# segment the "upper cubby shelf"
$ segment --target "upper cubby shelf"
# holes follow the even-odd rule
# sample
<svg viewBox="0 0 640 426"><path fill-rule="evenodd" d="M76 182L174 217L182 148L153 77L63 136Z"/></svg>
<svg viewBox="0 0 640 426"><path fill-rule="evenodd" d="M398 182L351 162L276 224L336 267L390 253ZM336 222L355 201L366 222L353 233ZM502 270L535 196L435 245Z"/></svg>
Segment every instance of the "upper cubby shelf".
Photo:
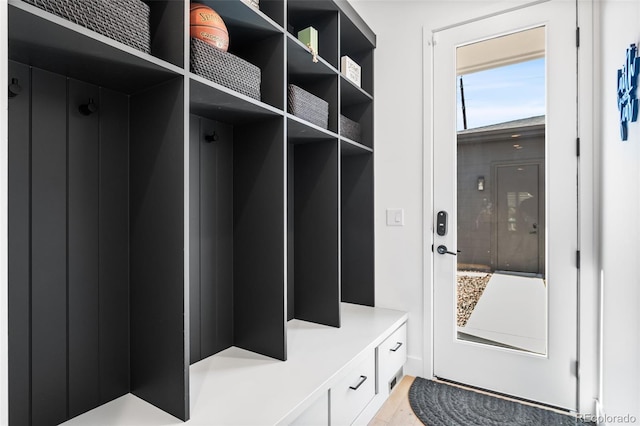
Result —
<svg viewBox="0 0 640 426"><path fill-rule="evenodd" d="M310 123L291 114L287 114L287 135L290 142L295 144L302 143L307 143L331 140L334 140L338 138L338 134L322 128L314 124Z"/></svg>
<svg viewBox="0 0 640 426"><path fill-rule="evenodd" d="M347 120L341 120L340 136L348 141L371 148L373 147L373 98L361 89L354 85L344 77L341 77L340 112Z"/></svg>
<svg viewBox="0 0 640 426"><path fill-rule="evenodd" d="M373 149L356 142L344 137L340 137L341 155L354 155L369 154L373 153Z"/></svg>
<svg viewBox="0 0 640 426"><path fill-rule="evenodd" d="M222 121L232 124L240 124L271 117L281 116L285 113L274 107L241 94L222 86L216 84L195 74L190 74L190 112L194 114L214 120Z"/></svg>
<svg viewBox="0 0 640 426"><path fill-rule="evenodd" d="M343 76L341 75L341 101L343 107L350 106L356 104L370 102L373 100L373 97L368 93Z"/></svg>
<svg viewBox="0 0 640 426"><path fill-rule="evenodd" d="M341 13L341 30L345 30L345 24L351 27L346 33L343 32L342 37L348 36L352 36L354 42L363 46L368 45L370 49L376 48L376 35L363 19L355 10L348 0L334 0ZM349 31L356 31L353 33L349 33Z"/></svg>
<svg viewBox="0 0 640 426"><path fill-rule="evenodd" d="M288 1L288 21L287 30L296 40L298 36L298 32L308 27L313 27L318 32L318 56L322 58L333 68L338 69L339 62L338 51L339 46L338 37L338 12L336 7L329 2L303 1Z"/></svg>
<svg viewBox="0 0 640 426"><path fill-rule="evenodd" d="M347 56L355 62L361 67L361 83L360 87L368 94L373 94L373 50L375 47L375 38L371 39L367 32L363 32L354 22L345 15L340 14L340 57Z"/></svg>
<svg viewBox="0 0 640 426"><path fill-rule="evenodd" d="M354 54L358 52L363 52L370 51L375 48L376 40L375 36L364 22L359 22L358 26L352 19L359 20L355 17L351 17L344 13L340 15L340 55L348 54L346 55Z"/></svg>
<svg viewBox="0 0 640 426"><path fill-rule="evenodd" d="M299 40L292 35L288 33L287 42L287 61L289 74L295 74L311 76L326 76L335 75L338 71L321 56L317 56L317 62L313 62L313 57L307 47L302 44Z"/></svg>
<svg viewBox="0 0 640 426"><path fill-rule="evenodd" d="M283 32L284 18L284 2L280 0L261 1L259 9L248 5L240 0L197 0L198 3L207 5L217 12L223 19L231 34L231 28L236 28L240 31L269 32Z"/></svg>
<svg viewBox="0 0 640 426"><path fill-rule="evenodd" d="M281 9L283 15L284 5L283 1L273 1L262 4L260 10L246 4L240 0L204 0L198 2L210 7L222 17L229 35L229 53L259 68L261 81L260 94L261 101L279 109L284 109L283 87L284 63L284 30L281 25L268 15L262 12L262 9L270 13L274 18L282 20L277 11ZM241 74L232 78L242 78Z"/></svg>
<svg viewBox="0 0 640 426"><path fill-rule="evenodd" d="M130 94L137 92L184 74L183 69L158 57L147 54L28 4L18 0L10 0L8 9L9 17L9 59L43 69Z"/></svg>
<svg viewBox="0 0 640 426"><path fill-rule="evenodd" d="M340 2L341 7L340 20L340 48L339 57L347 56L355 62L361 67L361 83L360 87L368 94L373 94L373 51L376 45L376 39L375 35L371 30L347 2Z"/></svg>

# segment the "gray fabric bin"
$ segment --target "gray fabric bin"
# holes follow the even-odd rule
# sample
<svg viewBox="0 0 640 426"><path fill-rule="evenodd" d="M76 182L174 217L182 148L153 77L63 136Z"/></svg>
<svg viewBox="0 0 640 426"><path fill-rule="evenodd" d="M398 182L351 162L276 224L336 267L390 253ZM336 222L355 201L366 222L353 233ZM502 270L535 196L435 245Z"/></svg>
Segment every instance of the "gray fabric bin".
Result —
<svg viewBox="0 0 640 426"><path fill-rule="evenodd" d="M201 40L195 38L191 38L191 48L190 59L192 72L223 86L260 101L261 97L260 87L261 83L261 72L260 68L228 52L221 51Z"/></svg>
<svg viewBox="0 0 640 426"><path fill-rule="evenodd" d="M324 129L328 129L328 103L322 99L308 92L293 84L289 84L288 89L288 112L302 119L310 122Z"/></svg>
<svg viewBox="0 0 640 426"><path fill-rule="evenodd" d="M147 4L139 0L23 0L23 1L62 18L96 32L102 35L146 53L150 53L150 25L149 20L150 10Z"/></svg>
<svg viewBox="0 0 640 426"><path fill-rule="evenodd" d="M360 124L340 114L340 135L352 140L356 142L361 142L361 129Z"/></svg>

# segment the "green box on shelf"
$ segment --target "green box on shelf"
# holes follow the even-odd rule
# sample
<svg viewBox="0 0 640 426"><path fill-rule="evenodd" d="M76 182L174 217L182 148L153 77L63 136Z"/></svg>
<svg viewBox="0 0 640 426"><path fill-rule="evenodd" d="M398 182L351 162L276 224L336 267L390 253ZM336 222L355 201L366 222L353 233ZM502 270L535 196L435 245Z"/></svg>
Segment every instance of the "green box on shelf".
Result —
<svg viewBox="0 0 640 426"><path fill-rule="evenodd" d="M298 39L304 44L312 49L317 55L318 51L318 33L316 29L312 27L308 27L298 32Z"/></svg>

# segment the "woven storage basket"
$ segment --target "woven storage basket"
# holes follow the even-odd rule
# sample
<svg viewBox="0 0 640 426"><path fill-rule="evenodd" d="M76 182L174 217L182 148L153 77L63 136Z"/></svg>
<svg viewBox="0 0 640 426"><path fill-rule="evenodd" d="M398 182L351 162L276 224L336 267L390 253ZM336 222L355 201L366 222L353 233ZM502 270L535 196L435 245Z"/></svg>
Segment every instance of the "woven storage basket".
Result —
<svg viewBox="0 0 640 426"><path fill-rule="evenodd" d="M149 6L140 0L23 0L25 2L117 41L146 53L150 53L150 41Z"/></svg>
<svg viewBox="0 0 640 426"><path fill-rule="evenodd" d="M288 108L290 113L325 129L328 129L328 103L322 99L292 84L289 84L288 89Z"/></svg>
<svg viewBox="0 0 640 426"><path fill-rule="evenodd" d="M255 99L260 100L261 70L256 66L227 52L220 51L204 41L195 38L191 38L191 71L209 80Z"/></svg>
<svg viewBox="0 0 640 426"><path fill-rule="evenodd" d="M360 124L340 114L340 135L350 139L357 142L361 142L361 131Z"/></svg>

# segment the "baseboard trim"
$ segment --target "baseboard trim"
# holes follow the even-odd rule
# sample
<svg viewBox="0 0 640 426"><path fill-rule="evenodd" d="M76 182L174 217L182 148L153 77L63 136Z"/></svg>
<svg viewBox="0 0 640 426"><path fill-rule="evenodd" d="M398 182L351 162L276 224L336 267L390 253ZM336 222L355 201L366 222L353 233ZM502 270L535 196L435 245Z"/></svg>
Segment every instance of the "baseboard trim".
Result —
<svg viewBox="0 0 640 426"><path fill-rule="evenodd" d="M425 377L423 369L423 359L418 357L408 356L407 361L404 367L404 374L407 375L417 377Z"/></svg>

